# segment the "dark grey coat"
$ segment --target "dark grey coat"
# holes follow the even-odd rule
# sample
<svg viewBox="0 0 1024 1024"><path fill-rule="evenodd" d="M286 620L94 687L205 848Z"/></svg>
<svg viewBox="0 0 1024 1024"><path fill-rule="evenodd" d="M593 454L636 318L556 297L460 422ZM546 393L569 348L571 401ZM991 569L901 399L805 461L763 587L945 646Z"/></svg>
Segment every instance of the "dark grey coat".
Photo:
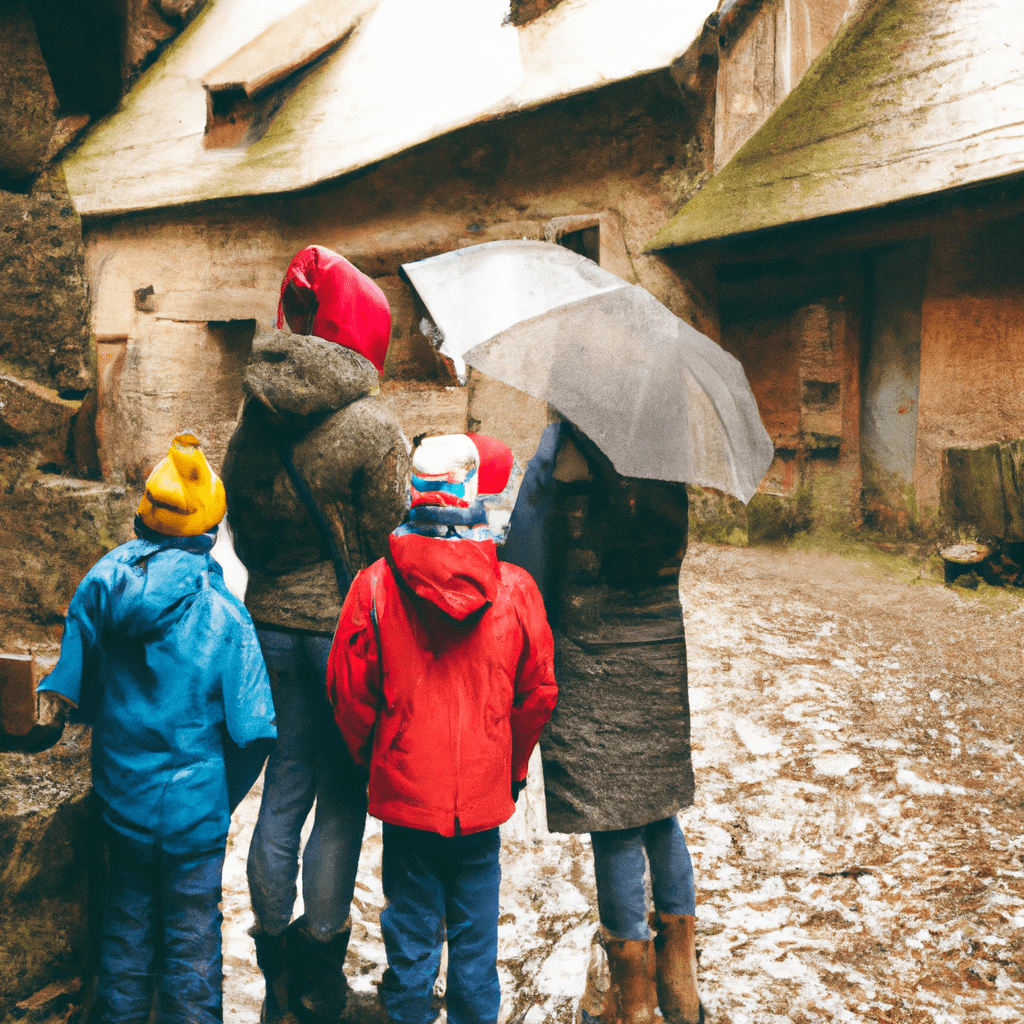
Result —
<svg viewBox="0 0 1024 1024"><path fill-rule="evenodd" d="M230 440L222 471L236 547L250 574L245 603L257 625L306 630L332 636L342 607L333 562L275 450L275 438L284 438L291 446L293 461L332 530L336 545L346 558L353 575L384 554L388 534L399 524L405 512L410 449L399 424L371 393L378 387L378 375L369 360L345 347L312 337L259 327L243 382L247 398L239 424Z"/></svg>
<svg viewBox="0 0 1024 1024"><path fill-rule="evenodd" d="M556 640L556 678L559 688L559 703L541 739L549 829L575 833L631 828L664 818L694 802L685 644L677 580L687 541L687 501L685 485L621 477L597 448L565 423L551 428L524 479L502 558L526 566L540 583Z"/></svg>

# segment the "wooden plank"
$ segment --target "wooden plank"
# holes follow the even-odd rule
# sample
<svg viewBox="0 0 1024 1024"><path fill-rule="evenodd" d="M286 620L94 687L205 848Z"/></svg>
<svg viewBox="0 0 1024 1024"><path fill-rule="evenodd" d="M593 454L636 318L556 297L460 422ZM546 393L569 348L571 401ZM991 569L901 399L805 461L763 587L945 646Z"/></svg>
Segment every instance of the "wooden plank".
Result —
<svg viewBox="0 0 1024 1024"><path fill-rule="evenodd" d="M348 34L374 5L366 0L339 4L330 0L310 0L304 6L286 16L243 47L204 77L203 84L210 92L235 89L242 91L251 98L313 61Z"/></svg>
<svg viewBox="0 0 1024 1024"><path fill-rule="evenodd" d="M23 736L29 732L36 720L35 671L34 655L0 653L0 726L8 735Z"/></svg>

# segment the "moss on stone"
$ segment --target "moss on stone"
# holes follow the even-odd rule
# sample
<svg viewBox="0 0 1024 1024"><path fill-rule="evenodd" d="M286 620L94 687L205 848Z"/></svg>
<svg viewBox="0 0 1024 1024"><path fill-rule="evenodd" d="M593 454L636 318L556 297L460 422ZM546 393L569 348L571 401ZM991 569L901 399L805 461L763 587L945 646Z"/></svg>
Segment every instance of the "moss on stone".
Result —
<svg viewBox="0 0 1024 1024"><path fill-rule="evenodd" d="M862 163L868 144L876 161L881 137L905 139L910 130L908 119L925 120L933 108L907 105L908 85L919 73L933 71L939 62L921 60L915 45L945 13L927 0L887 0L865 6L839 30L800 82L726 166L647 244L648 251L746 232L876 203L837 189L834 209L822 210L811 202L822 188L834 188L839 174ZM898 131L881 126L897 118L901 123Z"/></svg>

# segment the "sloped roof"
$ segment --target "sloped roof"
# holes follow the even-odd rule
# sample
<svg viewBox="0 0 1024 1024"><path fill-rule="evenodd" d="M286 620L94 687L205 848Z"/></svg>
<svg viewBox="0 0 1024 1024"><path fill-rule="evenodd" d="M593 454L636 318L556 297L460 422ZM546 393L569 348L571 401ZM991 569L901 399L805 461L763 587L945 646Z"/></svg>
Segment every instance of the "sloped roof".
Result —
<svg viewBox="0 0 1024 1024"><path fill-rule="evenodd" d="M203 78L203 86L211 91L238 89L251 97L281 81L294 71L310 63L347 35L374 6L374 0L309 0L283 21L270 26Z"/></svg>
<svg viewBox="0 0 1024 1024"><path fill-rule="evenodd" d="M725 167L650 241L648 250L681 246L850 211L862 210L1024 171L1024 25L1019 0L868 0L843 27L793 91Z"/></svg>
<svg viewBox="0 0 1024 1024"><path fill-rule="evenodd" d="M284 103L262 138L247 147L205 149L206 97L203 81L261 34L302 5L302 0L211 0L107 119L98 124L63 164L76 209L83 215L113 214L214 199L297 190L350 172L457 128L664 67L691 46L716 0L568 0L521 28L505 22L508 0L326 0L350 9L367 8L350 37L314 68Z"/></svg>

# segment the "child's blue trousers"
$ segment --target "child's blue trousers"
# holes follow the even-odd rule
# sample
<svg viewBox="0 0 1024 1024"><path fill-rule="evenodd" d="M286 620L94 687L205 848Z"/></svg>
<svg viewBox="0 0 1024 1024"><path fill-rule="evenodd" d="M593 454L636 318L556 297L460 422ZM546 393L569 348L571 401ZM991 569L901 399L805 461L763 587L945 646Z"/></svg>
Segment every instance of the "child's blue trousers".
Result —
<svg viewBox="0 0 1024 1024"><path fill-rule="evenodd" d="M379 918L389 966L381 990L385 1008L393 1024L430 1024L438 1014L431 993L438 973L443 942L447 933L449 952L446 1000L448 1020L453 1024L495 1024L499 1012L500 992L496 960L500 872L499 859L499 828L453 837L384 823L383 832L382 886L387 905Z"/></svg>
<svg viewBox="0 0 1024 1024"><path fill-rule="evenodd" d="M155 1021L161 1024L213 1024L222 1020L221 888L224 848L211 852L172 855L154 845L129 838L107 826L105 830L109 860L109 877L102 920L95 1014L97 1024L148 1024L155 993L156 1007Z"/></svg>

